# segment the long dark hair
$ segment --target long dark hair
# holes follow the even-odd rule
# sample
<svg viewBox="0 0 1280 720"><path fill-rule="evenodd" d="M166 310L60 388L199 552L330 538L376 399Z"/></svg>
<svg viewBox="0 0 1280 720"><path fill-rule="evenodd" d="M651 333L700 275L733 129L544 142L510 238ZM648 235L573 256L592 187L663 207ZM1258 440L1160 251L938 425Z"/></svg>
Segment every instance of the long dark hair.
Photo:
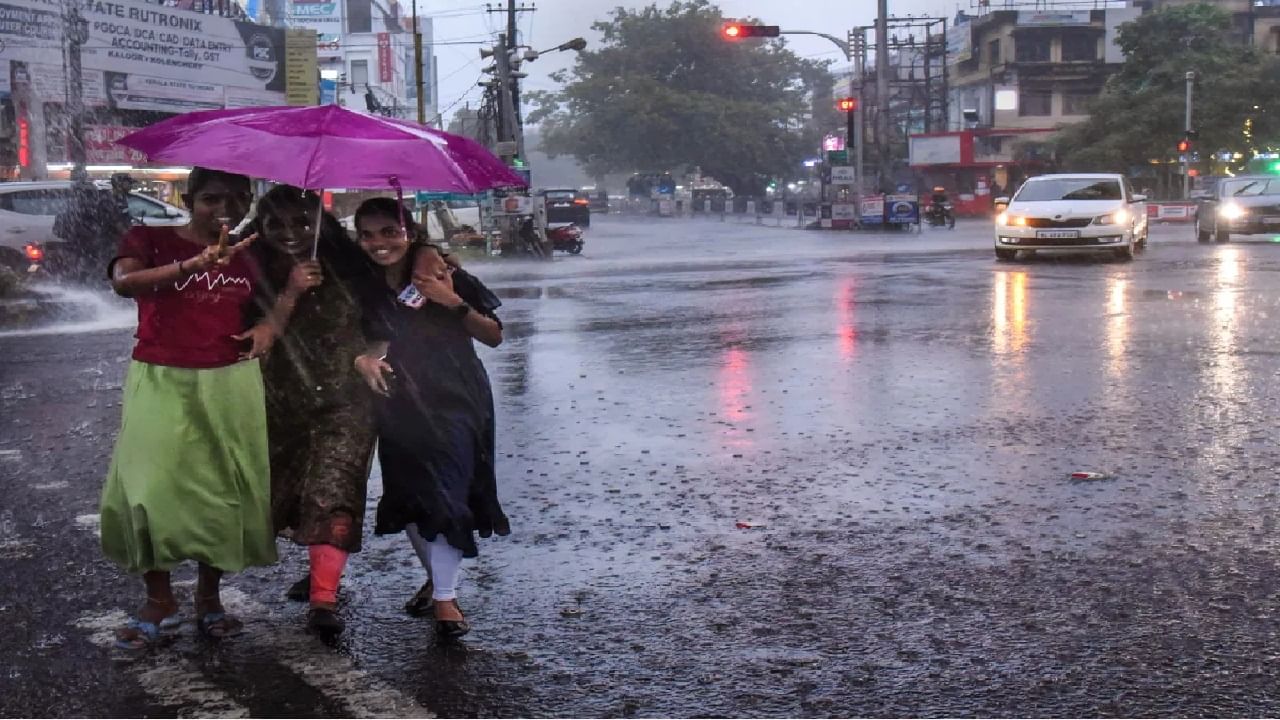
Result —
<svg viewBox="0 0 1280 720"><path fill-rule="evenodd" d="M331 213L325 211L320 213L321 223L317 257L340 276L347 277L368 271L371 262L352 240L341 224ZM321 199L316 193L288 185L277 185L258 199L254 229L261 239L265 239L265 220L268 216L282 214L288 207L301 207L309 217L314 217L321 207ZM266 268L276 267L286 260L285 253L268 242L259 242L254 244Z"/></svg>

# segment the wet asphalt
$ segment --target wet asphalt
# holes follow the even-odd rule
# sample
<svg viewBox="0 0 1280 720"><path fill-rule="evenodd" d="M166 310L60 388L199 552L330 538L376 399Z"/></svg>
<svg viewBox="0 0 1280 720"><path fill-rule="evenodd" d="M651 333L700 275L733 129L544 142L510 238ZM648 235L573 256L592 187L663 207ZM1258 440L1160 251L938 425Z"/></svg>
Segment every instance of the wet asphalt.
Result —
<svg viewBox="0 0 1280 720"><path fill-rule="evenodd" d="M459 601L476 629L461 644L438 644L428 621L407 617L400 608L424 578L403 536L373 538L352 560L341 596L348 632L332 648L303 633L303 607L284 600L283 590L302 573L304 553L282 543L282 564L233 577L225 598L248 623L245 636L213 645L186 625L173 641L142 658L122 661L107 650L111 632L141 600L140 587L102 560L96 546L96 499L118 423L121 383L130 346L129 307L99 295L76 295L86 315L0 337L0 715L193 717L352 716L1265 716L1279 713L1276 418L1280 379L1280 245L1264 240L1198 245L1186 227L1156 227L1149 248L1132 262L1062 256L997 263L984 222L915 234L849 235L715 221L596 219L582 257L471 265L503 299L508 342L484 353L499 405L499 480L514 535L481 542L481 557L469 565ZM1104 479L1072 480L1076 471L1104 473Z"/></svg>

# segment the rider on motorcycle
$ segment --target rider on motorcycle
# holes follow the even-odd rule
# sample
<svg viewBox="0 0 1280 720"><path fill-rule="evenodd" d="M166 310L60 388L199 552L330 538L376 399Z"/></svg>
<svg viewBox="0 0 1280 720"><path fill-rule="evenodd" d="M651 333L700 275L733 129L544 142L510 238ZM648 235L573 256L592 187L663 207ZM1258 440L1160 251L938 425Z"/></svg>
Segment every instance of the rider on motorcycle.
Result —
<svg viewBox="0 0 1280 720"><path fill-rule="evenodd" d="M945 187L941 186L934 186L931 201L931 209L936 210L942 209L948 201L948 196Z"/></svg>

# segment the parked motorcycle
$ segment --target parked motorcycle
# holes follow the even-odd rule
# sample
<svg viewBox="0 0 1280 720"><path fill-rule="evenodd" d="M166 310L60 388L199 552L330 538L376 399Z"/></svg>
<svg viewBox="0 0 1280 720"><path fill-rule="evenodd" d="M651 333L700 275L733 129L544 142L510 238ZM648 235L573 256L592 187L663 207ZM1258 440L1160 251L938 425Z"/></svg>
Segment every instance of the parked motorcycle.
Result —
<svg viewBox="0 0 1280 720"><path fill-rule="evenodd" d="M583 230L574 223L547 229L547 237L551 241L553 250L562 251L577 255L581 253L585 243Z"/></svg>
<svg viewBox="0 0 1280 720"><path fill-rule="evenodd" d="M932 227L939 227L944 226L950 229L954 229L955 223L955 217L952 204L949 202L932 203L925 209L924 218L928 225Z"/></svg>

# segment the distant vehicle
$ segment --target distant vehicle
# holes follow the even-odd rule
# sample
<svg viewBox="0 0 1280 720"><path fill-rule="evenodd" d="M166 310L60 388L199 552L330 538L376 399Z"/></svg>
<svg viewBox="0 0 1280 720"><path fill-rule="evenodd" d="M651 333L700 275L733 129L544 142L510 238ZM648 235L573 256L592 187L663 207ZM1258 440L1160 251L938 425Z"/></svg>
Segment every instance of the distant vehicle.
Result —
<svg viewBox="0 0 1280 720"><path fill-rule="evenodd" d="M1195 228L1197 239L1201 242L1228 242L1232 234L1280 234L1280 177L1265 175L1255 176L1243 176L1221 179L1208 194L1199 200L1196 213Z"/></svg>
<svg viewBox="0 0 1280 720"><path fill-rule="evenodd" d="M1132 259L1135 249L1146 244L1149 232L1145 196L1134 193L1128 180L1120 174L1057 174L1034 177L1024 183L1013 198L995 198L997 206L1007 206L997 215L994 234L995 254L999 260L1013 260L1019 250L1072 250L1111 253L1124 260Z"/></svg>
<svg viewBox="0 0 1280 720"><path fill-rule="evenodd" d="M544 198L547 214L546 220L548 224L572 223L584 228L589 227L591 211L590 200L584 192L573 189L546 189L538 193Z"/></svg>
<svg viewBox="0 0 1280 720"><path fill-rule="evenodd" d="M72 181L0 182L0 264L21 269L44 258L51 249L56 251L63 241L53 234L53 226L57 215L65 209L72 195ZM152 226L185 226L189 218L187 211L137 192L130 192L128 201L130 214L137 224ZM109 184L103 181L94 183L103 192L109 191Z"/></svg>
<svg viewBox="0 0 1280 720"><path fill-rule="evenodd" d="M603 189L589 195L589 209L594 212L608 213L610 208L610 196Z"/></svg>

